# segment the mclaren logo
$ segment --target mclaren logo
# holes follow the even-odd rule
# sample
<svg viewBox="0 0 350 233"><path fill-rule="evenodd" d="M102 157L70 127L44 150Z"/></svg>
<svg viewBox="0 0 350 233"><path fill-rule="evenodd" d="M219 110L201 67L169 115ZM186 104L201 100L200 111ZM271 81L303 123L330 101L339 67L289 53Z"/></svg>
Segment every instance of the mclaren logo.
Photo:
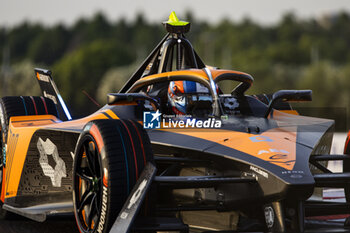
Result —
<svg viewBox="0 0 350 233"><path fill-rule="evenodd" d="M256 167L252 166L250 166L250 170L251 170L262 176L266 178L268 178L268 173Z"/></svg>

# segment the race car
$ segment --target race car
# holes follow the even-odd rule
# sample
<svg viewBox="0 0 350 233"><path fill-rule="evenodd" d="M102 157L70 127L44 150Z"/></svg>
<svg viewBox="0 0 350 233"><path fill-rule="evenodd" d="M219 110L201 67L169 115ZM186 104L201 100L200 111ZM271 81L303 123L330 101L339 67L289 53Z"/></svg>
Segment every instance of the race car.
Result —
<svg viewBox="0 0 350 233"><path fill-rule="evenodd" d="M13 213L38 221L45 221L47 217L74 212L78 230L83 233L179 231L221 231L304 232L316 216L327 216L342 215L345 219L349 213L350 149L348 138L343 155L330 155L334 124L333 120L301 116L287 101L311 101L311 90L282 90L270 95L261 94L249 95L245 94L254 81L252 76L244 72L220 69L205 65L184 35L190 30L190 23L178 20L173 11L164 26L168 32L119 92L107 94L107 104L93 114L80 119L73 119L54 82L51 71L37 68L34 72L42 91L42 96L8 96L0 99L1 145L1 217L6 218ZM325 188L344 188L345 202L332 202L310 197L320 197L319 190ZM340 160L344 162L343 173L332 173L326 166L326 161ZM328 221L323 227L333 225Z"/></svg>

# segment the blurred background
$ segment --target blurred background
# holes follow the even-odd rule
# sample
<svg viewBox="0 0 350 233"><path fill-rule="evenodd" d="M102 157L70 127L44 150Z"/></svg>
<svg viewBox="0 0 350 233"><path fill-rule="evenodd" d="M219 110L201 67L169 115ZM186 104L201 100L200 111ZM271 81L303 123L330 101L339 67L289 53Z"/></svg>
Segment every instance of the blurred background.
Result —
<svg viewBox="0 0 350 233"><path fill-rule="evenodd" d="M61 93L75 117L86 115L97 108L83 92L87 93L102 105L106 103L106 93L118 91L125 82L166 33L161 22L166 21L171 11L175 10L179 18L191 22L191 30L187 35L197 52L207 65L243 71L249 73L256 79L248 94L265 93L272 93L280 89L313 89L313 102L295 106L306 114L337 119L337 131L345 131L349 126L348 121L350 102L350 4L346 1L301 1L257 0L241 1L227 0L215 1L197 0L189 1L181 0L168 2L159 0L143 1L120 1L64 0L55 2L44 0L25 1L19 0L0 0L0 95L40 95L40 89L34 77L34 67L50 69Z"/></svg>

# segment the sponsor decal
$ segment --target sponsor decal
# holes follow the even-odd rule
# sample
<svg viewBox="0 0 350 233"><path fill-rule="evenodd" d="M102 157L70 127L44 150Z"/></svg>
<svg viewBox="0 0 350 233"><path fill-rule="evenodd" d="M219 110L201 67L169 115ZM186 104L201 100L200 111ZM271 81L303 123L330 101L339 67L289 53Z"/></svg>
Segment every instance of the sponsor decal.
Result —
<svg viewBox="0 0 350 233"><path fill-rule="evenodd" d="M57 147L51 140L47 138L46 141L43 140L39 137L37 144L37 147L40 154L39 163L43 171L44 175L49 177L51 180L53 186L56 187L61 187L61 182L63 177L67 177L65 161L64 163L63 159L59 156ZM48 156L52 156L56 164L54 168L48 163Z"/></svg>
<svg viewBox="0 0 350 233"><path fill-rule="evenodd" d="M261 150L259 151L258 154L259 155L266 153L276 153L289 154L289 152L285 150L281 149L275 149L269 148L271 149ZM273 158L276 159L278 158Z"/></svg>
<svg viewBox="0 0 350 233"><path fill-rule="evenodd" d="M290 171L282 171L281 175L282 174L283 175L287 175L291 178L295 179L299 179L304 177L304 171L298 170L294 170Z"/></svg>
<svg viewBox="0 0 350 233"><path fill-rule="evenodd" d="M129 211L139 200L143 191L145 188L147 184L147 179L144 179L140 184L137 189L133 194L131 198L125 211L124 211L120 214L120 218L125 219L128 217L129 213L126 211Z"/></svg>
<svg viewBox="0 0 350 233"><path fill-rule="evenodd" d="M261 135L257 136L249 137L249 139L253 142L272 142L274 141L270 138L266 136Z"/></svg>
<svg viewBox="0 0 350 233"><path fill-rule="evenodd" d="M57 100L55 96L47 93L46 91L43 92L44 96L45 97L46 97L50 99L56 104L57 104Z"/></svg>
<svg viewBox="0 0 350 233"><path fill-rule="evenodd" d="M133 195L132 198L131 198L127 208L129 209L138 201L141 196L142 192L146 186L147 182L147 181L145 178L141 183L136 191Z"/></svg>
<svg viewBox="0 0 350 233"><path fill-rule="evenodd" d="M294 174L290 175L290 178L296 179L300 179L303 178L303 175L297 174Z"/></svg>
<svg viewBox="0 0 350 233"><path fill-rule="evenodd" d="M262 176L266 178L268 178L268 173L256 167L252 166L250 166L250 170L251 170Z"/></svg>
<svg viewBox="0 0 350 233"><path fill-rule="evenodd" d="M269 160L270 159L273 160L286 159L287 157L287 155L285 154L277 154L270 156Z"/></svg>
<svg viewBox="0 0 350 233"><path fill-rule="evenodd" d="M37 72L38 75L37 76L40 81L49 82L50 82L49 79L49 77L45 75L38 73Z"/></svg>
<svg viewBox="0 0 350 233"><path fill-rule="evenodd" d="M282 171L282 174L304 174L304 171L298 170L294 170L290 171Z"/></svg>
<svg viewBox="0 0 350 233"><path fill-rule="evenodd" d="M274 223L274 211L272 207L270 206L266 207L264 209L265 220L268 228L269 228L273 227Z"/></svg>
<svg viewBox="0 0 350 233"><path fill-rule="evenodd" d="M122 219L126 219L128 217L128 213L124 211L120 216Z"/></svg>
<svg viewBox="0 0 350 233"><path fill-rule="evenodd" d="M108 190L107 187L103 186L103 191L102 202L102 206L100 219L97 230L98 233L102 233L104 228L104 224L106 219L107 201Z"/></svg>

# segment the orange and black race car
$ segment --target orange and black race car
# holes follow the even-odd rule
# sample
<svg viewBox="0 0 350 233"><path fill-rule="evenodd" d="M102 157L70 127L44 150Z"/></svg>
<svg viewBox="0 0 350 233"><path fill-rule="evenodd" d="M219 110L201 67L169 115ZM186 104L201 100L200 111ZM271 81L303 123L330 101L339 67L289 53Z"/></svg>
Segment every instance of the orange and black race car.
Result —
<svg viewBox="0 0 350 233"><path fill-rule="evenodd" d="M69 112L54 83L50 71L35 68L35 76L42 90L43 96L12 96L0 98L1 140L1 218L13 213L38 221L45 221L47 216L74 213L78 229L83 233L95 233L139 231L176 231L187 232L191 229L206 231L250 231L303 232L315 216L344 215L349 214L350 188L349 139L343 155L330 155L334 124L333 120L300 116L287 101L311 101L311 90L282 90L270 95L245 95L254 79L247 73L210 67L205 65L184 35L190 28L190 23L179 21L173 12L165 24L168 33L118 93L108 94L106 105L93 114L80 119L72 119ZM319 188L345 188L345 202L329 202L316 198ZM333 160L344 160L343 173L333 173L327 169L326 162ZM333 225L328 223L322 227Z"/></svg>

